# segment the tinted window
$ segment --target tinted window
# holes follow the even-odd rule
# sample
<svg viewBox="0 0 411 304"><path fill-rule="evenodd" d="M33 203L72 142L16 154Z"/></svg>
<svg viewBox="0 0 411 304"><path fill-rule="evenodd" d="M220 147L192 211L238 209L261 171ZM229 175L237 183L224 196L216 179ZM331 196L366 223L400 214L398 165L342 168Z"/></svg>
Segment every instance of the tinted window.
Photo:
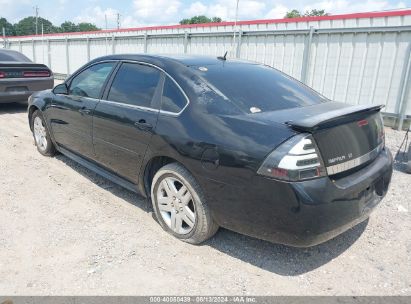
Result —
<svg viewBox="0 0 411 304"><path fill-rule="evenodd" d="M70 84L69 95L88 97L97 99L100 98L101 91L106 80L115 64L114 62L108 62L94 65L87 69L83 71L74 78Z"/></svg>
<svg viewBox="0 0 411 304"><path fill-rule="evenodd" d="M177 113L181 111L186 105L187 104L187 100L186 98L182 92L173 81L168 77L166 77L164 84L161 109L165 111Z"/></svg>
<svg viewBox="0 0 411 304"><path fill-rule="evenodd" d="M280 110L290 108L299 107L316 104L327 100L316 92L294 79L275 69L261 65L249 64L229 63L222 65L211 65L201 71L196 68L205 79L235 105L247 113L251 113Z"/></svg>
<svg viewBox="0 0 411 304"><path fill-rule="evenodd" d="M128 63L123 63L114 80L108 96L108 100L134 105L146 107L151 107L151 103L160 78L160 71L152 67L144 65Z"/></svg>

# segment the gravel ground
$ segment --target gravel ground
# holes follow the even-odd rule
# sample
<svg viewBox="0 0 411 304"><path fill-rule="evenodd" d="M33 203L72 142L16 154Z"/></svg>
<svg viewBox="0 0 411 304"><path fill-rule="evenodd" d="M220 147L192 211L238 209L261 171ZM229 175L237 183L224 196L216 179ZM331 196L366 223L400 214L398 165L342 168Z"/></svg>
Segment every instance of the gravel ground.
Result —
<svg viewBox="0 0 411 304"><path fill-rule="evenodd" d="M258 240L221 229L213 239L201 246L192 246L176 240L164 232L154 220L145 200L133 193L121 188L83 168L61 155L51 158L42 157L36 150L26 120L25 106L0 105L0 294L19 295L227 295L411 295L411 242L410 199L411 175L402 172L404 165L396 165L390 192L368 220L329 242L309 249L297 249ZM387 145L395 152L405 133L386 129Z"/></svg>

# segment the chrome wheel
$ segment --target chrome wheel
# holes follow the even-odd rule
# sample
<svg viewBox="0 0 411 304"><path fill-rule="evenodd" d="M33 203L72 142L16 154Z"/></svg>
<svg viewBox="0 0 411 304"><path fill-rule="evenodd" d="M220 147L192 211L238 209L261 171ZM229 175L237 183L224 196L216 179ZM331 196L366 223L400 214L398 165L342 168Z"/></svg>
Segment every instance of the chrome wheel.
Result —
<svg viewBox="0 0 411 304"><path fill-rule="evenodd" d="M196 215L195 206L192 195L183 182L173 177L166 177L161 182L156 192L157 203L161 216L164 221L172 231L178 234L189 234L195 226L196 222Z"/></svg>
<svg viewBox="0 0 411 304"><path fill-rule="evenodd" d="M47 134L46 129L41 118L37 116L34 120L33 126L33 130L36 143L37 147L44 152L47 148Z"/></svg>

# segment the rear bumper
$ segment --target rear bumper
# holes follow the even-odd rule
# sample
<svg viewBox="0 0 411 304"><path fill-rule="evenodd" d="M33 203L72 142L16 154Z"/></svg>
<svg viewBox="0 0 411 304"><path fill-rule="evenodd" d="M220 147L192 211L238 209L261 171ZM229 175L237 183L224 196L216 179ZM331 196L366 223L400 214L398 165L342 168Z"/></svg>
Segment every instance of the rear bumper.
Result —
<svg viewBox="0 0 411 304"><path fill-rule="evenodd" d="M309 247L326 241L338 235L365 220L386 194L391 179L393 162L391 154L388 149L384 149L372 163L353 174L335 181L327 177L302 182L290 183L269 179L256 175L252 181L240 186L229 185L203 179L201 183L207 194L207 201L212 209L214 218L221 226L237 232L273 242L299 247Z"/></svg>
<svg viewBox="0 0 411 304"><path fill-rule="evenodd" d="M28 97L35 93L35 92L53 88L54 84L54 77L48 77L46 78L38 78L16 79L4 79L0 80L0 103L23 102L27 102Z"/></svg>

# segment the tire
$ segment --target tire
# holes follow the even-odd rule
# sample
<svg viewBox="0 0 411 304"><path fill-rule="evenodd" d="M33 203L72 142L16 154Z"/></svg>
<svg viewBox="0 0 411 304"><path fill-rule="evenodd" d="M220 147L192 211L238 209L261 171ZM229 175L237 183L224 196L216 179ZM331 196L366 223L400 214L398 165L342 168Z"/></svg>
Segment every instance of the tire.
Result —
<svg viewBox="0 0 411 304"><path fill-rule="evenodd" d="M43 116L40 111L36 110L32 115L31 122L31 127L33 134L35 144L39 153L45 156L55 156L56 150L52 141L46 124Z"/></svg>
<svg viewBox="0 0 411 304"><path fill-rule="evenodd" d="M212 237L217 231L219 227L212 218L210 210L208 206L204 195L199 185L193 176L182 166L176 163L171 163L161 168L155 175L152 182L151 191L151 199L156 217L163 229L175 237L188 243L195 244L199 244Z"/></svg>

